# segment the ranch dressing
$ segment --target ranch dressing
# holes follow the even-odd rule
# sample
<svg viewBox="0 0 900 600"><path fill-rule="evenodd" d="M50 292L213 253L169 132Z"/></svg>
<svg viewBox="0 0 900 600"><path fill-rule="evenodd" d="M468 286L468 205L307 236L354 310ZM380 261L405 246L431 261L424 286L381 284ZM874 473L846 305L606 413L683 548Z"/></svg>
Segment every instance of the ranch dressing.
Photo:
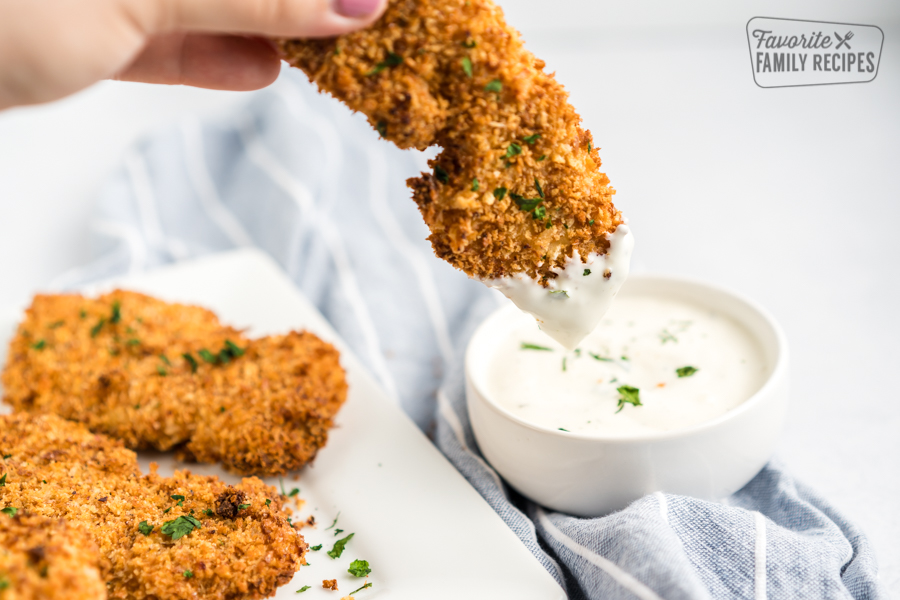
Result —
<svg viewBox="0 0 900 600"><path fill-rule="evenodd" d="M760 389L768 373L761 347L749 331L728 316L688 301L649 295L628 295L620 296L596 329L570 351L538 329L534 321L523 314L498 346L487 380L487 391L496 403L525 421L539 427L607 437L624 437L682 429L714 419L739 405Z"/></svg>
<svg viewBox="0 0 900 600"><path fill-rule="evenodd" d="M610 246L605 254L590 253L584 260L576 250L563 268L554 269L557 277L549 282L549 287L545 288L524 274L483 281L487 285L497 289L513 301L519 309L533 316L539 324L541 330L568 349L574 349L582 339L592 331L609 308L615 296L627 277L634 242L629 227L623 223L610 235L606 235Z"/></svg>

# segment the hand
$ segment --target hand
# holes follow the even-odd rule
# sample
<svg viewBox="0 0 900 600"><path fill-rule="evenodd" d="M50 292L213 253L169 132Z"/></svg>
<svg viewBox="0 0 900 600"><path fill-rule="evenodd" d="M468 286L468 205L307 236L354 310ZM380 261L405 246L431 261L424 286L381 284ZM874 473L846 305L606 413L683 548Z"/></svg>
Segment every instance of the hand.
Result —
<svg viewBox="0 0 900 600"><path fill-rule="evenodd" d="M55 100L105 79L188 85L215 89L248 90L264 87L277 78L281 63L273 45L263 37L321 37L337 35L367 26L379 17L388 0L0 0L0 109Z"/></svg>

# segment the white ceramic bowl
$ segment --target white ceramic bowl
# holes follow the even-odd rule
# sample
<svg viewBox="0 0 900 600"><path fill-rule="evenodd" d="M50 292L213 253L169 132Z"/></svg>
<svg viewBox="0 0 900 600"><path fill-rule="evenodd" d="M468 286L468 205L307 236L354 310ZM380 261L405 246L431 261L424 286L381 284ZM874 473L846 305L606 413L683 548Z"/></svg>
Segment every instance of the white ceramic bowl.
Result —
<svg viewBox="0 0 900 600"><path fill-rule="evenodd" d="M485 393L487 374L498 344L512 325L515 307L502 308L484 321L471 338L466 356L467 405L474 433L483 455L508 483L525 496L549 508L581 516L598 516L617 510L648 493L659 491L708 499L721 499L741 488L758 473L772 455L784 423L789 392L787 342L781 328L763 308L737 294L705 283L680 278L656 276L630 276L618 295L656 294L690 301L728 315L746 327L759 341L769 370L766 382L750 399L720 417L689 428L626 438L614 438L566 432L530 425L498 405Z"/></svg>

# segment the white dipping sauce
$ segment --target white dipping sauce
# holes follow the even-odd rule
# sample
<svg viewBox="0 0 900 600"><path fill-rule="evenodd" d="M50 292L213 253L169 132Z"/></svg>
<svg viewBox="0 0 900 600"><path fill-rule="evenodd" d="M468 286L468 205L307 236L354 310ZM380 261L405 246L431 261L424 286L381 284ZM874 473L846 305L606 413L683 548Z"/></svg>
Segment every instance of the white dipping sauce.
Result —
<svg viewBox="0 0 900 600"><path fill-rule="evenodd" d="M576 250L563 268L553 269L558 276L550 281L547 289L524 274L483 281L490 287L496 288L513 301L519 309L532 315L540 324L542 330L565 347L573 350L582 339L592 331L607 311L628 274L633 246L633 237L628 226L622 223L611 235L606 235L610 246L604 255L592 253L583 260Z"/></svg>
<svg viewBox="0 0 900 600"><path fill-rule="evenodd" d="M685 301L650 295L626 295L619 297L594 331L571 352L543 333L529 316L523 314L514 328L499 345L489 372L486 391L495 402L523 420L538 427L602 436L623 437L681 429L714 419L741 404L762 387L768 372L761 347L749 331L728 316ZM634 397L619 390L622 385L638 389L639 407L619 400L625 396ZM527 343L547 350L523 348Z"/></svg>

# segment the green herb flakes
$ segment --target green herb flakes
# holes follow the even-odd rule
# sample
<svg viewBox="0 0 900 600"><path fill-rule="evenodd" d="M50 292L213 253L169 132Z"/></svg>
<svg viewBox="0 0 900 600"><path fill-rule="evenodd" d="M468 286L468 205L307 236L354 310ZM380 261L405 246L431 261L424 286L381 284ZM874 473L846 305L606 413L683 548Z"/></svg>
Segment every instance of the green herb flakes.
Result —
<svg viewBox="0 0 900 600"><path fill-rule="evenodd" d="M467 76L467 77L472 78L473 74L473 68L471 60L468 56L461 58L461 62L463 70Z"/></svg>
<svg viewBox="0 0 900 600"><path fill-rule="evenodd" d="M308 585L304 585L303 587L296 591L296 593L302 593L310 589L312 587Z"/></svg>
<svg viewBox="0 0 900 600"><path fill-rule="evenodd" d="M350 565L348 572L356 577L364 577L372 572L368 562L365 560L355 559Z"/></svg>
<svg viewBox="0 0 900 600"><path fill-rule="evenodd" d="M189 534L194 530L202 527L201 522L194 517L189 515L182 515L173 520L165 522L161 528L161 533L168 536L174 541Z"/></svg>
<svg viewBox="0 0 900 600"><path fill-rule="evenodd" d="M217 360L216 356L211 353L208 349L204 348L198 351L198 355L206 362L212 364L216 364Z"/></svg>
<svg viewBox="0 0 900 600"><path fill-rule="evenodd" d="M527 199L517 194L510 193L510 196L519 208L524 211L529 212L534 211L542 201L541 198Z"/></svg>
<svg viewBox="0 0 900 600"><path fill-rule="evenodd" d="M564 428L560 427L559 429L558 427L558 430L566 432L570 432L570 431Z"/></svg>
<svg viewBox="0 0 900 600"><path fill-rule="evenodd" d="M676 369L675 372L679 378L689 377L696 373L699 369L692 366L685 366Z"/></svg>
<svg viewBox="0 0 900 600"><path fill-rule="evenodd" d="M313 551L320 551L323 545L321 544L319 544L315 546L311 546L309 549Z"/></svg>
<svg viewBox="0 0 900 600"><path fill-rule="evenodd" d="M387 123L384 121L379 121L376 125L376 130L382 138L386 138L387 128Z"/></svg>
<svg viewBox="0 0 900 600"><path fill-rule="evenodd" d="M638 388L626 385L623 385L616 388L620 395L618 402L618 409L616 413L620 412L624 408L625 404L631 404L634 406L641 406L642 404L639 397L639 390Z"/></svg>
<svg viewBox="0 0 900 600"><path fill-rule="evenodd" d="M488 92L493 92L498 93L502 91L502 82L498 79L494 79L484 86L484 90Z"/></svg>
<svg viewBox="0 0 900 600"><path fill-rule="evenodd" d="M266 500L265 498L265 504L267 507L271 505L271 500L267 498Z"/></svg>
<svg viewBox="0 0 900 600"><path fill-rule="evenodd" d="M546 153L545 155L543 155L537 159L537 162L541 162L545 160L547 157Z"/></svg>
<svg viewBox="0 0 900 600"><path fill-rule="evenodd" d="M136 346L141 344L140 340L136 338L131 338L126 341L126 345L129 346Z"/></svg>
<svg viewBox="0 0 900 600"><path fill-rule="evenodd" d="M163 366L159 365L155 368L159 376L167 376L167 371Z"/></svg>
<svg viewBox="0 0 900 600"><path fill-rule="evenodd" d="M445 184L449 183L449 175L446 170L445 170L439 165L434 165L434 175L441 183Z"/></svg>
<svg viewBox="0 0 900 600"><path fill-rule="evenodd" d="M332 558L335 559L340 558L344 550L347 543L352 539L355 534L351 533L350 535L335 542L335 543L332 549L326 553Z"/></svg>
<svg viewBox="0 0 900 600"><path fill-rule="evenodd" d="M568 292L565 290L553 290L549 292L552 295L558 294L562 294L562 297L568 298Z"/></svg>
<svg viewBox="0 0 900 600"><path fill-rule="evenodd" d="M79 317L82 319L86 318L87 314L87 312L83 309L82 308L79 312Z"/></svg>
<svg viewBox="0 0 900 600"><path fill-rule="evenodd" d="M593 225L595 221L596 220L592 219L589 221L589 225Z"/></svg>
<svg viewBox="0 0 900 600"><path fill-rule="evenodd" d="M185 353L181 355L190 366L192 373L196 373L198 366L196 359L189 353Z"/></svg>
<svg viewBox="0 0 900 600"><path fill-rule="evenodd" d="M588 148L588 149L589 154L592 150L592 143L590 142L589 141L587 146Z"/></svg>
<svg viewBox="0 0 900 600"><path fill-rule="evenodd" d="M110 324L118 324L121 320L121 303L117 300L113 302L111 310L111 315L109 320Z"/></svg>
<svg viewBox="0 0 900 600"><path fill-rule="evenodd" d="M537 133L539 134L535 134L528 136L522 138L523 140L524 141L530 145L533 145L537 140L541 138L541 134Z"/></svg>
<svg viewBox="0 0 900 600"><path fill-rule="evenodd" d="M468 39L464 41L463 40L462 45L467 48L473 48L477 45L475 40Z"/></svg>
<svg viewBox="0 0 900 600"><path fill-rule="evenodd" d="M520 345L520 349L525 350L553 351L551 348L530 343L522 342Z"/></svg>
<svg viewBox="0 0 900 600"><path fill-rule="evenodd" d="M191 570L186 570L183 572L183 576L186 578L192 578L194 575Z"/></svg>
<svg viewBox="0 0 900 600"><path fill-rule="evenodd" d="M293 488L287 495L289 496L287 497L292 497L296 496L300 493L300 489L298 488Z"/></svg>
<svg viewBox="0 0 900 600"><path fill-rule="evenodd" d="M670 341L676 343L678 342L678 338L667 329L663 329L659 335L662 345Z"/></svg>
<svg viewBox="0 0 900 600"><path fill-rule="evenodd" d="M539 196L543 199L545 196L541 186L537 178L534 178L535 187L538 192Z"/></svg>
<svg viewBox="0 0 900 600"><path fill-rule="evenodd" d="M473 178L471 189L471 191L478 191L479 189L479 182L477 178Z"/></svg>
<svg viewBox="0 0 900 600"><path fill-rule="evenodd" d="M493 194L496 199L498 201L503 199L507 193L507 188L503 187L498 187L493 190Z"/></svg>
<svg viewBox="0 0 900 600"><path fill-rule="evenodd" d="M100 318L98 322L90 329L90 334L92 338L97 336L106 322L106 318Z"/></svg>
<svg viewBox="0 0 900 600"><path fill-rule="evenodd" d="M160 354L159 357L162 362L169 366L171 366L171 362L169 360L164 354Z"/></svg>
<svg viewBox="0 0 900 600"><path fill-rule="evenodd" d="M584 269L583 274L583 276L587 276L591 274L591 270L589 269Z"/></svg>
<svg viewBox="0 0 900 600"><path fill-rule="evenodd" d="M3 508L0 512L4 513L10 516L10 517L14 517L17 513L19 509L18 508L10 507L5 507L7 508Z"/></svg>
<svg viewBox="0 0 900 600"><path fill-rule="evenodd" d="M380 73L386 69L397 66L403 63L403 57L390 51L385 60L376 64L375 68L365 74L368 76L374 75Z"/></svg>
<svg viewBox="0 0 900 600"><path fill-rule="evenodd" d="M1 478L0 476L0 486L4 486L6 485L7 477L8 474L3 474Z"/></svg>
<svg viewBox="0 0 900 600"><path fill-rule="evenodd" d="M566 357L563 357L562 362L562 371L565 372L567 371L567 364Z"/></svg>
<svg viewBox="0 0 900 600"><path fill-rule="evenodd" d="M153 530L155 526L150 525L146 520L139 522L138 529L141 534L148 537Z"/></svg>
<svg viewBox="0 0 900 600"><path fill-rule="evenodd" d="M31 345L31 349L32 348L39 351L43 350L46 346L46 341L43 339L41 339Z"/></svg>
<svg viewBox="0 0 900 600"><path fill-rule="evenodd" d="M247 503L243 503L245 504L241 504L238 506L238 510L243 510L247 509L251 507L251 504Z"/></svg>
<svg viewBox="0 0 900 600"><path fill-rule="evenodd" d="M335 526L338 521L340 514L340 512L339 511L333 522L330 526L325 529L326 531L331 529Z"/></svg>
<svg viewBox="0 0 900 600"><path fill-rule="evenodd" d="M334 535L335 537L344 532L344 530L339 528L337 529L335 529Z"/></svg>
<svg viewBox="0 0 900 600"><path fill-rule="evenodd" d="M9 588L11 584L10 583L8 579L4 575L0 575L0 591L4 590Z"/></svg>
<svg viewBox="0 0 900 600"><path fill-rule="evenodd" d="M521 154L522 150L520 145L515 143L511 143L507 148L505 158L508 159Z"/></svg>
<svg viewBox="0 0 900 600"><path fill-rule="evenodd" d="M534 209L533 216L534 219L542 219L546 217L546 208L543 206L538 206Z"/></svg>
<svg viewBox="0 0 900 600"><path fill-rule="evenodd" d="M60 327L64 325L64 321L60 320L50 324L47 329L55 329Z"/></svg>
<svg viewBox="0 0 900 600"><path fill-rule="evenodd" d="M12 457L12 454L4 454L3 457L4 461L5 460Z"/></svg>
<svg viewBox="0 0 900 600"><path fill-rule="evenodd" d="M612 358L608 358L599 356L599 355L592 352L587 353L593 358L598 361L605 362L612 362L615 360Z"/></svg>
<svg viewBox="0 0 900 600"><path fill-rule="evenodd" d="M373 584L370 582L365 584L359 588L349 593L351 594L348 595L352 595L367 588L373 587Z"/></svg>
<svg viewBox="0 0 900 600"><path fill-rule="evenodd" d="M185 496L177 494L169 496L173 499L177 501L177 506L183 506L183 503L185 499Z"/></svg>
<svg viewBox="0 0 900 600"><path fill-rule="evenodd" d="M211 517L212 517L216 514L209 508L207 508L202 511L202 513L205 515Z"/></svg>

